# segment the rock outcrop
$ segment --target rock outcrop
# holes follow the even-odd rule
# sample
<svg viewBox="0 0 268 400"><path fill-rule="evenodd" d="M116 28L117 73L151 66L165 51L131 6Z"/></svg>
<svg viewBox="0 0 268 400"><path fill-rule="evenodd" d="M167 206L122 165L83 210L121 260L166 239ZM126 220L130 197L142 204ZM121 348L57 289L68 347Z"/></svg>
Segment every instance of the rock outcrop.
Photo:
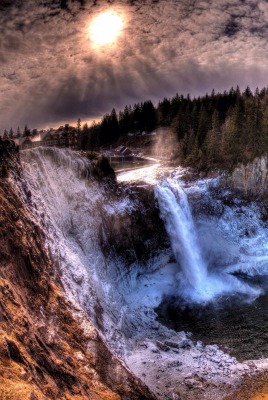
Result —
<svg viewBox="0 0 268 400"><path fill-rule="evenodd" d="M268 191L268 156L264 154L264 156L256 158L250 163L246 164L247 165L242 164L238 165L232 173L231 175L224 179L226 184L230 186L234 192L238 191L243 195L247 197L267 197Z"/></svg>
<svg viewBox="0 0 268 400"><path fill-rule="evenodd" d="M102 246L106 256L117 256L121 257L127 266L134 262L144 263L161 251L170 246L167 236L163 221L160 219L158 207L156 207L153 188L146 187L146 188L133 184L126 187L121 195L124 199L126 196L126 192L131 205L128 212L120 213L112 213L106 212L103 219L103 223Z"/></svg>
<svg viewBox="0 0 268 400"><path fill-rule="evenodd" d="M0 399L37 400L61 399L84 400L155 399L144 385L130 373L128 369L112 354L84 312L65 298L57 268L44 245L45 235L32 211L31 194L21 175L18 152L13 143L0 141L0 169L1 173L0 186Z"/></svg>

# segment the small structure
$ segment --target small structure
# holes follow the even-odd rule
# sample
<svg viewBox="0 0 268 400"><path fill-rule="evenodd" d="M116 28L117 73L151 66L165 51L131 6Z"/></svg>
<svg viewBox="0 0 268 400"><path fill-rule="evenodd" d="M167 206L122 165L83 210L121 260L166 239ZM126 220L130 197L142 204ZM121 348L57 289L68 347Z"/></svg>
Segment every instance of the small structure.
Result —
<svg viewBox="0 0 268 400"><path fill-rule="evenodd" d="M39 146L58 147L64 147L77 148L77 130L72 127L68 127L68 130L64 129L60 129L56 130L50 129L47 131L39 131L37 135L14 138L12 140L18 145L21 150L34 148Z"/></svg>
<svg viewBox="0 0 268 400"><path fill-rule="evenodd" d="M15 143L21 149L27 149L32 148L32 144L31 140L29 136L25 136L25 137L14 138L12 139Z"/></svg>
<svg viewBox="0 0 268 400"><path fill-rule="evenodd" d="M42 141L42 136L43 135L40 134L30 137L31 143L31 148L38 147L41 145Z"/></svg>
<svg viewBox="0 0 268 400"><path fill-rule="evenodd" d="M132 151L126 147L124 146L120 146L115 149L115 154L119 156L128 156L132 155Z"/></svg>

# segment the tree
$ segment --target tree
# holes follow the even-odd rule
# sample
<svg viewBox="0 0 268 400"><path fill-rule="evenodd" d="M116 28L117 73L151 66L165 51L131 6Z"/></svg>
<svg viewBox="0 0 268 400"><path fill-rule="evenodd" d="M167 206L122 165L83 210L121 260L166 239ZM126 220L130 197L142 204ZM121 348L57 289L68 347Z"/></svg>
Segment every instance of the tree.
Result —
<svg viewBox="0 0 268 400"><path fill-rule="evenodd" d="M90 128L89 137L89 149L92 150L98 150L100 146L100 124L97 124L94 120Z"/></svg>
<svg viewBox="0 0 268 400"><path fill-rule="evenodd" d="M233 163L237 162L241 160L241 155L242 133L242 123L240 103L238 103L233 107L231 108L229 112L224 125L223 148L225 159L230 159Z"/></svg>
<svg viewBox="0 0 268 400"><path fill-rule="evenodd" d="M119 125L116 111L113 107L113 109L110 115L110 128L111 132L110 133L110 137L112 141L116 141L119 138L120 134Z"/></svg>
<svg viewBox="0 0 268 400"><path fill-rule="evenodd" d="M83 150L87 150L88 148L89 130L88 124L86 122L83 126L82 131L81 128L81 124L80 119L78 120L80 123L80 127L78 122L78 125L77 123L78 139L78 147Z"/></svg>
<svg viewBox="0 0 268 400"><path fill-rule="evenodd" d="M166 98L165 97L163 101L159 103L157 110L157 117L158 125L163 126L169 126L171 122L171 114L170 116L171 108L171 101Z"/></svg>
<svg viewBox="0 0 268 400"><path fill-rule="evenodd" d="M155 108L152 102L151 101L147 101L142 104L141 109L142 118L141 125L141 130L149 132L151 132L155 129L157 121L156 112Z"/></svg>
<svg viewBox="0 0 268 400"><path fill-rule="evenodd" d="M11 127L9 133L9 137L11 140L14 136L14 132L12 128Z"/></svg>
<svg viewBox="0 0 268 400"><path fill-rule="evenodd" d="M77 123L77 134L79 135L81 131L81 120L82 119L78 118Z"/></svg>
<svg viewBox="0 0 268 400"><path fill-rule="evenodd" d="M205 140L206 136L206 135L209 130L211 127L211 119L204 105L202 104L200 109L198 121L197 132L198 144L200 148Z"/></svg>
<svg viewBox="0 0 268 400"><path fill-rule="evenodd" d="M253 96L251 95L253 95L249 86L247 86L247 87L244 92L244 94L243 92L244 97L249 98Z"/></svg>
<svg viewBox="0 0 268 400"><path fill-rule="evenodd" d="M31 135L31 131L30 130L27 126L28 125L25 125L23 133L23 137L26 137Z"/></svg>
<svg viewBox="0 0 268 400"><path fill-rule="evenodd" d="M207 164L208 166L212 166L219 161L221 153L221 130L219 118L219 113L216 109L213 113L212 120L212 126L211 130L208 131L206 138L204 149L205 152L207 157Z"/></svg>
<svg viewBox="0 0 268 400"><path fill-rule="evenodd" d="M140 132L142 129L142 110L141 105L142 104L138 103L134 105L132 115L132 123L133 131L136 132Z"/></svg>
<svg viewBox="0 0 268 400"><path fill-rule="evenodd" d="M119 124L117 116L115 109L113 109L111 113L112 114L106 114L103 118L100 125L100 143L101 145L105 145L113 143L118 139L120 135L120 131Z"/></svg>
<svg viewBox="0 0 268 400"><path fill-rule="evenodd" d="M125 106L124 111L120 111L119 114L119 125L120 131L123 135L128 133L132 131L131 120L131 107Z"/></svg>

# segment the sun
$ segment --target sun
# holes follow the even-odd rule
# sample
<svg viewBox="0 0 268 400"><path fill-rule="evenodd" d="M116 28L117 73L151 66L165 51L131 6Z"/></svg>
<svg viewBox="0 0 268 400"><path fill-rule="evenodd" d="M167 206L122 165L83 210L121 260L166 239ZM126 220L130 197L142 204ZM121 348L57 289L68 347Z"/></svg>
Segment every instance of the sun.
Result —
<svg viewBox="0 0 268 400"><path fill-rule="evenodd" d="M114 43L117 38L120 34L122 30L124 24L123 19L119 14L114 11L106 11L101 13L96 17L92 21L89 27L89 37L93 44L98 45L96 46L101 46Z"/></svg>

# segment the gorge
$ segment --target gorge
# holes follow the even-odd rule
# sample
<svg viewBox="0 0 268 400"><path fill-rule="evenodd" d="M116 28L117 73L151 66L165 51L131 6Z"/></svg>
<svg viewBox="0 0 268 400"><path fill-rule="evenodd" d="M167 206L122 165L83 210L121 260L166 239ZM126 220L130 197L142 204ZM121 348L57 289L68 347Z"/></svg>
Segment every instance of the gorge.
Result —
<svg viewBox="0 0 268 400"><path fill-rule="evenodd" d="M4 398L43 399L195 399L221 399L234 391L247 374L254 377L267 366L268 348L266 344L267 319L266 312L268 261L267 209L264 202L233 193L220 178L196 178L187 170L154 165L139 171L130 171L115 175L105 158L88 153L80 154L67 149L39 148L18 153L9 141L1 143L1 318L3 325L0 345L2 374L1 390L6 390ZM234 324L237 312L244 315L244 327ZM242 341L236 341L238 327ZM208 334L214 324L217 329ZM245 344L242 338L251 337Z"/></svg>

